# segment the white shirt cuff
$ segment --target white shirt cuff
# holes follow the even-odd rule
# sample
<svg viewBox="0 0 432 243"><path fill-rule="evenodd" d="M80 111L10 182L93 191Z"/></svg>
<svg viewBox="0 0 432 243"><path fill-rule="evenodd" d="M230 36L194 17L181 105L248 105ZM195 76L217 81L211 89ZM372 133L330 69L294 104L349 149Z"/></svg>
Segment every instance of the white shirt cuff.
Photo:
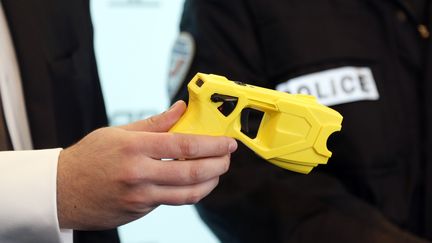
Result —
<svg viewBox="0 0 432 243"><path fill-rule="evenodd" d="M20 242L24 243L31 242L38 242L55 243L59 242L68 243L72 243L72 230L63 230L60 232L57 214L57 168L58 158L61 148L56 149L21 151L10 151L0 152L0 242L5 243Z"/></svg>

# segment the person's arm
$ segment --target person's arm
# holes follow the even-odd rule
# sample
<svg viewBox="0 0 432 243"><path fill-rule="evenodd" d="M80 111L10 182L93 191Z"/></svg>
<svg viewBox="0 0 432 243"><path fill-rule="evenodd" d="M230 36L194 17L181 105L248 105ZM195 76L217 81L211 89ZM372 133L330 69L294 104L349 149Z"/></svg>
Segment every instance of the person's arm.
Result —
<svg viewBox="0 0 432 243"><path fill-rule="evenodd" d="M167 133L170 127L178 120L185 110L185 103L179 102L163 114L141 121L120 127L102 128L91 133L76 144L63 150L58 149L20 152L0 152L0 242L61 242L60 238L71 240L71 231L60 233L59 228L80 230L109 229L130 222L143 216L161 204L179 205L195 203L204 197L217 185L220 175L228 171L230 155L237 147L236 141L230 138ZM164 161L165 157L179 160Z"/></svg>

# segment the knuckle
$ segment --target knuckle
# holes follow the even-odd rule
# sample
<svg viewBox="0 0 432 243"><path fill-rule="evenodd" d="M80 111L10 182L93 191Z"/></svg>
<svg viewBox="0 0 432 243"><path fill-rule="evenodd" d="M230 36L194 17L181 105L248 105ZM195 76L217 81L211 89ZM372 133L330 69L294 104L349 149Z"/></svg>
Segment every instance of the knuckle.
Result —
<svg viewBox="0 0 432 243"><path fill-rule="evenodd" d="M120 200L123 205L123 208L127 210L134 211L134 209L138 207L141 203L141 198L138 198L136 194L132 194L128 195L125 195L125 196L120 199L122 200Z"/></svg>
<svg viewBox="0 0 432 243"><path fill-rule="evenodd" d="M185 202L187 204L195 204L199 202L203 197L204 196L200 193L195 191L192 192L188 194L190 195L187 195Z"/></svg>
<svg viewBox="0 0 432 243"><path fill-rule="evenodd" d="M158 120L159 116L160 115L154 115L156 116L152 116L146 119L147 125L150 127L159 127L160 123L159 118Z"/></svg>
<svg viewBox="0 0 432 243"><path fill-rule="evenodd" d="M145 211L154 206L152 202L148 200L149 196L148 196L150 193L149 188L141 188L140 190L136 191L137 190L132 190L125 194L121 199L121 204L123 209L130 212L131 213L141 213Z"/></svg>
<svg viewBox="0 0 432 243"><path fill-rule="evenodd" d="M217 147L218 151L222 154L228 153L229 149L228 148L228 143L224 142L220 142Z"/></svg>
<svg viewBox="0 0 432 243"><path fill-rule="evenodd" d="M127 157L133 156L139 152L139 148L140 144L142 144L138 139L138 137L132 136L128 136L122 139L119 138L117 141L120 145L120 150L119 152L124 155L129 156Z"/></svg>
<svg viewBox="0 0 432 243"><path fill-rule="evenodd" d="M195 182L193 183L200 182L204 176L205 172L203 168L204 167L199 166L198 162L196 165L194 165L190 166L188 176L190 181Z"/></svg>
<svg viewBox="0 0 432 243"><path fill-rule="evenodd" d="M123 165L121 169L118 174L119 174L119 181L127 185L134 185L140 183L143 179L143 175L139 169L132 165L128 164L124 165Z"/></svg>
<svg viewBox="0 0 432 243"><path fill-rule="evenodd" d="M179 146L181 154L187 158L193 157L197 155L198 153L199 147L198 149L198 144L193 142L192 139L187 136L181 136L179 140Z"/></svg>
<svg viewBox="0 0 432 243"><path fill-rule="evenodd" d="M133 195L124 196L126 197L122 198L123 209L126 211L133 212L137 212L139 208L141 208L144 203L144 202L143 198L136 194L131 194Z"/></svg>

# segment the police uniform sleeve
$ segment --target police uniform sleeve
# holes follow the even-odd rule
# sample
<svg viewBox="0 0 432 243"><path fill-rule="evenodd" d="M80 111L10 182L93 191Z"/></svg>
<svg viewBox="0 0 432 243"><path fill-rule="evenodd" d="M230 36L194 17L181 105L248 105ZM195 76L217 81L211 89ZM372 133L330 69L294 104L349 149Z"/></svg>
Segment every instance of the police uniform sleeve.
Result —
<svg viewBox="0 0 432 243"><path fill-rule="evenodd" d="M21 151L12 151L0 152L0 242L4 243L21 242L38 242L55 243L59 242L68 243L72 243L72 230L67 230L61 231L58 224L57 211L56 184L58 155L62 149L49 149L45 150Z"/></svg>

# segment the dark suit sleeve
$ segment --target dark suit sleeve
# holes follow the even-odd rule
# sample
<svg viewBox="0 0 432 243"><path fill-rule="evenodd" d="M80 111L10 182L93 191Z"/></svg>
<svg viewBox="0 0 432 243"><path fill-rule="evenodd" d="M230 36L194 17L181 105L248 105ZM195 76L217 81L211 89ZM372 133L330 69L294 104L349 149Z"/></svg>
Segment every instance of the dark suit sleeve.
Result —
<svg viewBox="0 0 432 243"><path fill-rule="evenodd" d="M28 1L24 0L3 0L2 2L8 21L20 69L27 110L34 148L41 149L61 146L66 147L74 143L93 130L107 125L107 120L101 88L98 77L93 44L93 30L91 22L89 0L60 1L53 0ZM102 231L74 231L74 242L84 243L89 242L95 243L102 242L120 242L116 229Z"/></svg>

